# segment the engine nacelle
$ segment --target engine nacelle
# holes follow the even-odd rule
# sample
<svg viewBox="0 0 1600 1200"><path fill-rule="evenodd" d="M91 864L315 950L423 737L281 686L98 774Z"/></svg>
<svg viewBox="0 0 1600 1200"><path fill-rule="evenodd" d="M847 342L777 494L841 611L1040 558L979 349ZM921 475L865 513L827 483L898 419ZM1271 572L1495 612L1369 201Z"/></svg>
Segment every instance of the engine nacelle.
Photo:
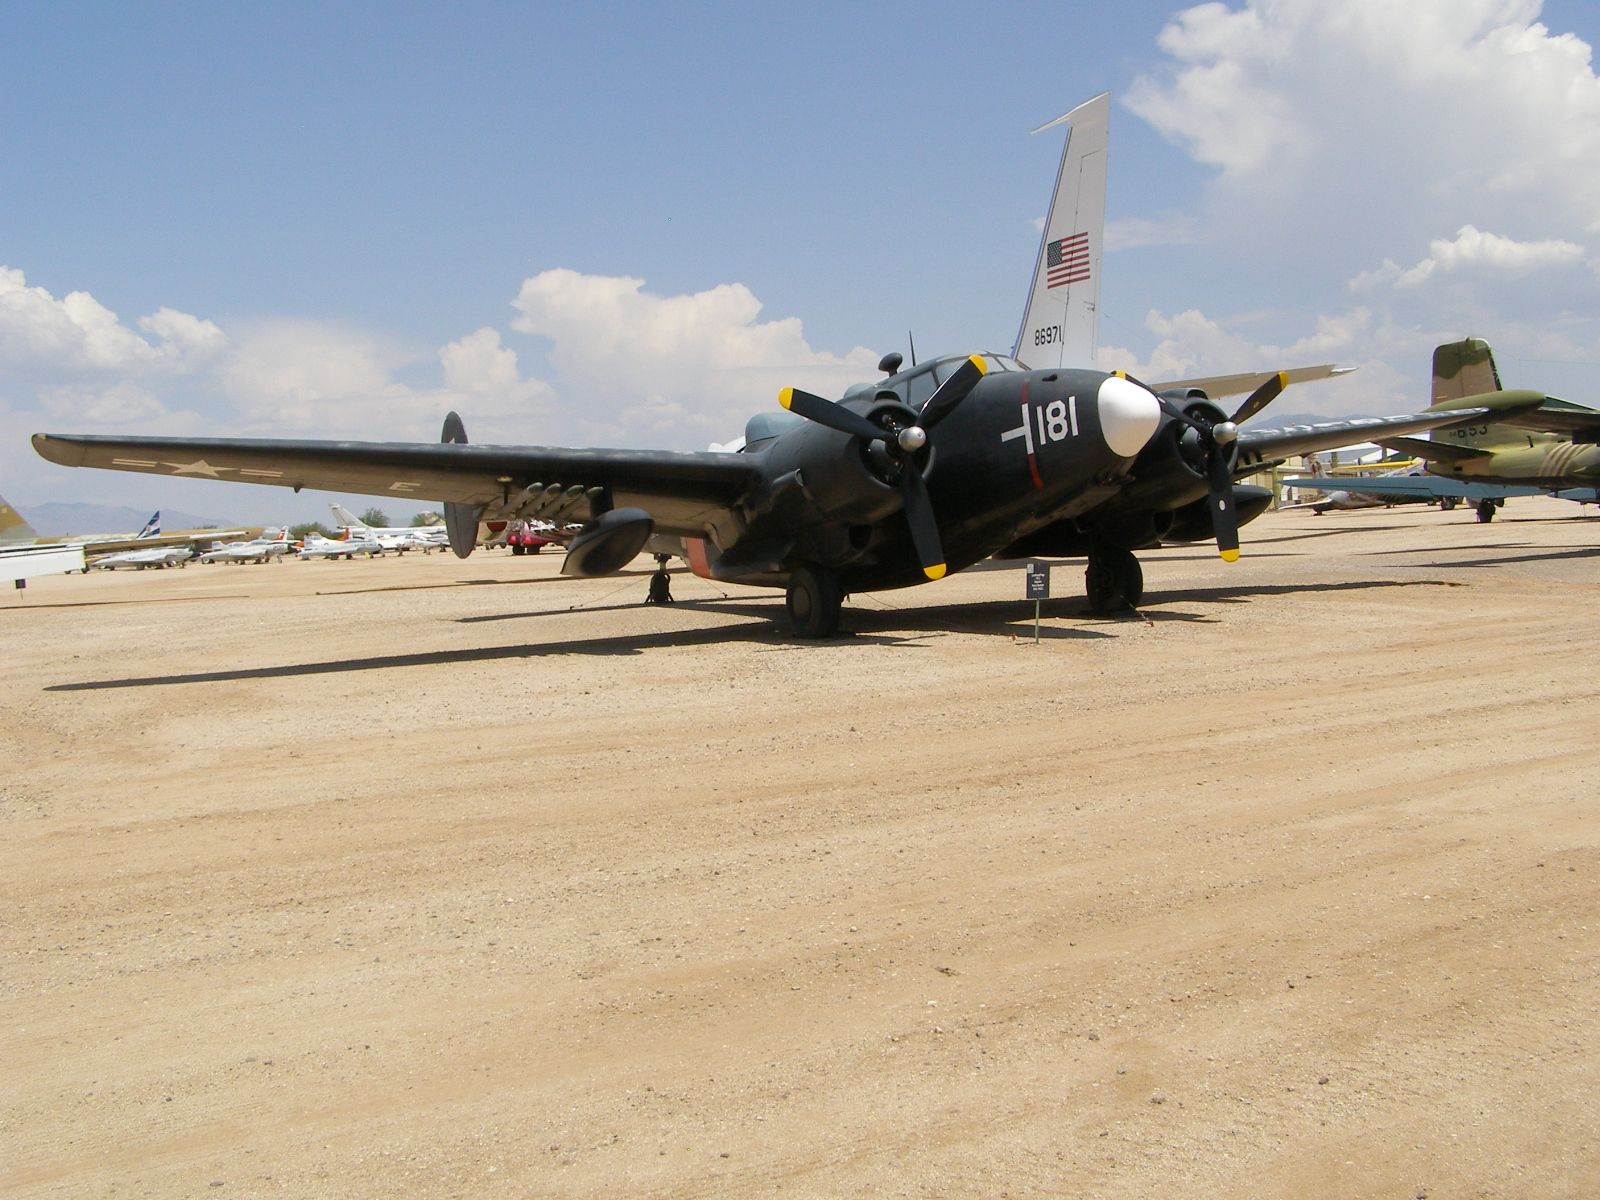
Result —
<svg viewBox="0 0 1600 1200"><path fill-rule="evenodd" d="M797 470L800 486L809 505L825 520L852 525L872 525L898 512L902 506L897 471L920 469L917 463L898 464L878 443L869 443L814 423L799 436L790 435L782 446L779 474ZM889 418L902 427L916 425L917 415L889 392L890 399L877 399L865 405L848 405L874 422Z"/></svg>
<svg viewBox="0 0 1600 1200"><path fill-rule="evenodd" d="M608 511L589 523L571 541L561 570L564 575L584 577L603 576L619 571L641 552L653 531L653 520L646 511L636 508L623 508Z"/></svg>
<svg viewBox="0 0 1600 1200"><path fill-rule="evenodd" d="M1216 536L1208 502L1203 499L1188 504L1172 512L1168 526L1161 536L1162 542L1181 543L1210 540ZM1266 511L1272 503L1272 492L1268 489L1252 485L1236 484L1233 489L1234 508L1238 525L1242 527Z"/></svg>
<svg viewBox="0 0 1600 1200"><path fill-rule="evenodd" d="M1162 425L1136 459L1132 472L1134 481L1119 497L1119 506L1133 509L1172 510L1204 498L1208 491L1205 450L1197 431L1163 414ZM1185 392L1162 393L1163 398L1173 403L1187 415L1208 424L1227 421L1227 414L1195 388Z"/></svg>

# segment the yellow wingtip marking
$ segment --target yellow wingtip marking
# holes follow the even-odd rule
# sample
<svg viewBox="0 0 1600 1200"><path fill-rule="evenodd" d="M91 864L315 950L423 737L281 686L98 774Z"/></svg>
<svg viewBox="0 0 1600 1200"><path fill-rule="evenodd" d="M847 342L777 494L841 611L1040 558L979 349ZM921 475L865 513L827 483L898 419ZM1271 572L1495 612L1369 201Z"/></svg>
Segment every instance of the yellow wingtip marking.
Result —
<svg viewBox="0 0 1600 1200"><path fill-rule="evenodd" d="M986 374L988 369L981 355L974 354L969 356L969 361L973 363L982 374Z"/></svg>
<svg viewBox="0 0 1600 1200"><path fill-rule="evenodd" d="M1223 560L1230 563L1235 562L1240 558L1240 551L1237 549L1226 549L1219 552Z"/></svg>
<svg viewBox="0 0 1600 1200"><path fill-rule="evenodd" d="M925 573L930 581L937 580L943 577L946 573L947 568L945 563L941 563L932 566L928 566L924 568Z"/></svg>
<svg viewBox="0 0 1600 1200"><path fill-rule="evenodd" d="M791 409L793 394L793 388L786 387L780 390L779 397L779 404L786 410Z"/></svg>

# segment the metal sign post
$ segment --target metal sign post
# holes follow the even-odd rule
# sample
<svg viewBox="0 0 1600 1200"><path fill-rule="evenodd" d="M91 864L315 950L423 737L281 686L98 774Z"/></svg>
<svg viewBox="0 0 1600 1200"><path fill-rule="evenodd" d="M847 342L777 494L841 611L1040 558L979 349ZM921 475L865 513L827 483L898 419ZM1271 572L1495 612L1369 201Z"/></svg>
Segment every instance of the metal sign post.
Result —
<svg viewBox="0 0 1600 1200"><path fill-rule="evenodd" d="M1042 599L1049 597L1049 564L1030 561L1026 568L1026 586L1025 597L1035 601L1035 616L1034 645L1039 643L1040 616Z"/></svg>

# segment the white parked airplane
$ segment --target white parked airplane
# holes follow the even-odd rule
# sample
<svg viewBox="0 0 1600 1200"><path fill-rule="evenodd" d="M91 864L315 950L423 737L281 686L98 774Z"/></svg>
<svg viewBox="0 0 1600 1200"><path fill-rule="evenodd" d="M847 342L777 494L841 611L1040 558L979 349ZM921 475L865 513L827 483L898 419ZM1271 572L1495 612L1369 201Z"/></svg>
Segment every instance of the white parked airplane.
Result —
<svg viewBox="0 0 1600 1200"><path fill-rule="evenodd" d="M185 545L125 551L99 556L90 561L88 565L93 568L111 570L126 567L138 569L154 568L183 567L195 552Z"/></svg>
<svg viewBox="0 0 1600 1200"><path fill-rule="evenodd" d="M203 563L226 562L240 563L249 562L262 563L278 560L293 548L286 526L267 530L258 538L219 546L198 556L197 561Z"/></svg>
<svg viewBox="0 0 1600 1200"><path fill-rule="evenodd" d="M448 547L448 536L444 525L422 526L370 526L337 502L329 505L337 524L352 538L369 538L377 541L383 549L403 553L411 549L420 549L425 553Z"/></svg>
<svg viewBox="0 0 1600 1200"><path fill-rule="evenodd" d="M316 534L309 534L297 552L298 557L303 560L315 558L333 559L337 558L352 559L358 555L369 557L382 554L385 548L374 538L351 535L340 539L328 539Z"/></svg>

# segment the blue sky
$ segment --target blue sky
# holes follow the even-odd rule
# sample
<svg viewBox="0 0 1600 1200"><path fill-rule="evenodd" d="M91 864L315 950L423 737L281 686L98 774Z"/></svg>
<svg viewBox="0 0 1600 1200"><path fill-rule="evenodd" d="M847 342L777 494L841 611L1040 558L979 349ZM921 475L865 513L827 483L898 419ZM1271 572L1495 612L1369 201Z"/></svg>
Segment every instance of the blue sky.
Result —
<svg viewBox="0 0 1600 1200"><path fill-rule="evenodd" d="M459 407L475 440L696 447L732 436L785 382L835 392L914 331L921 354L1010 346L1061 142L1028 131L1103 89L1114 93L1100 363L1166 377L1337 360L1361 371L1284 397L1283 411L1396 412L1422 406L1432 344L1471 333L1493 341L1508 381L1600 403L1600 89L1588 53L1600 29L1594 4L1453 0L1098 5L1052 4L811 6L803 13L754 5L8 5L0 19L0 166L0 492L19 505L71 499L187 508L233 519L322 516L322 498L51 467L33 457L26 435L44 430L431 439L446 408Z"/></svg>

